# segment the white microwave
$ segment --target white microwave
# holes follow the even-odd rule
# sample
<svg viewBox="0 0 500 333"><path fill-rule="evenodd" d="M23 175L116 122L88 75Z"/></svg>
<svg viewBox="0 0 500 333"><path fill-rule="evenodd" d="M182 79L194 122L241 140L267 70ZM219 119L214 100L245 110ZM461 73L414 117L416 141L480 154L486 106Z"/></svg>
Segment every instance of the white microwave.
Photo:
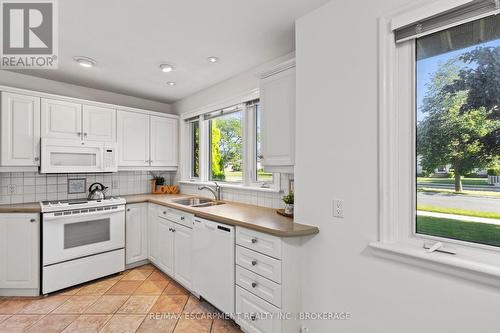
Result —
<svg viewBox="0 0 500 333"><path fill-rule="evenodd" d="M118 172L117 161L117 147L116 143L92 141L71 140L63 139L41 138L41 164L40 173L83 173L106 172Z"/></svg>

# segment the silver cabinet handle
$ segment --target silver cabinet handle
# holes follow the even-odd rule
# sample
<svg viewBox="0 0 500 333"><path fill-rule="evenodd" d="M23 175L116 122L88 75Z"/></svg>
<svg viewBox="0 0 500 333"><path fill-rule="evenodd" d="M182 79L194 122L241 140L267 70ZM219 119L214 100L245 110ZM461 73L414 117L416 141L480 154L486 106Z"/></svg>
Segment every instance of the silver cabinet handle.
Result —
<svg viewBox="0 0 500 333"><path fill-rule="evenodd" d="M130 208L128 208L127 211L130 211Z"/></svg>
<svg viewBox="0 0 500 333"><path fill-rule="evenodd" d="M83 132L77 132L77 135L81 137L82 133Z"/></svg>
<svg viewBox="0 0 500 333"><path fill-rule="evenodd" d="M35 161L39 161L39 157L35 157L34 159Z"/></svg>
<svg viewBox="0 0 500 333"><path fill-rule="evenodd" d="M253 265L251 266L256 266L257 264L257 260L252 260L251 264Z"/></svg>
<svg viewBox="0 0 500 333"><path fill-rule="evenodd" d="M87 137L88 133L85 132L84 135L84 137Z"/></svg>
<svg viewBox="0 0 500 333"><path fill-rule="evenodd" d="M36 222L36 219L32 219L34 218L30 219L31 224L32 223Z"/></svg>
<svg viewBox="0 0 500 333"><path fill-rule="evenodd" d="M163 210L163 214L166 214L168 212L164 211Z"/></svg>
<svg viewBox="0 0 500 333"><path fill-rule="evenodd" d="M252 282L251 286L253 287L251 288L256 288L257 287L257 283L256 282Z"/></svg>
<svg viewBox="0 0 500 333"><path fill-rule="evenodd" d="M252 244L254 244L258 242L259 241L255 238L252 238L251 240Z"/></svg>

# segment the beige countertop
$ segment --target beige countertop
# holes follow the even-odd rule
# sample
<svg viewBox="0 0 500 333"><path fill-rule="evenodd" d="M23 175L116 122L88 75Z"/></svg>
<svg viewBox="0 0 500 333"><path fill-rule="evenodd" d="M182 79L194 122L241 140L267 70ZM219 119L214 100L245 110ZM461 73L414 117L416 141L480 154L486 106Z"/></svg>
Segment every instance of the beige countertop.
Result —
<svg viewBox="0 0 500 333"><path fill-rule="evenodd" d="M40 213L41 209L40 204L39 202L36 202L32 203L28 203L10 204L6 204L0 205L0 213Z"/></svg>
<svg viewBox="0 0 500 333"><path fill-rule="evenodd" d="M285 237L312 235L319 232L318 227L302 224L294 223L292 219L277 214L275 209L227 201L226 204L200 208L186 206L174 203L173 200L190 196L181 194L173 195L163 195L146 194L142 195L135 195L123 196L129 204L134 203L149 202L184 211L193 214L198 217L214 220L218 222L239 226L278 236Z"/></svg>
<svg viewBox="0 0 500 333"><path fill-rule="evenodd" d="M239 226L282 237L289 237L311 235L318 233L319 229L313 226L295 223L291 219L277 214L275 209L233 202L227 202L221 205L199 208L186 206L174 203L173 200L190 196L181 194L173 195L140 194L123 196L126 200L128 204L145 202L149 202L191 213L198 217L214 220L218 222ZM24 203L22 204L0 205L0 213L40 213L40 203Z"/></svg>

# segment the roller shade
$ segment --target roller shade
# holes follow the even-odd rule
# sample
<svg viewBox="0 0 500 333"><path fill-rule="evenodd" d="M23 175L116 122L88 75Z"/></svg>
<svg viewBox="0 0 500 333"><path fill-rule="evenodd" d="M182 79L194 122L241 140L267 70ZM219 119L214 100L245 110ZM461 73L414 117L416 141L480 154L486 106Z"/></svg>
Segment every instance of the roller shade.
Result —
<svg viewBox="0 0 500 333"><path fill-rule="evenodd" d="M396 42L401 42L417 38L431 34L441 30L467 23L481 18L493 15L498 15L500 12L500 0L476 0L468 3L445 12L416 22L394 30Z"/></svg>

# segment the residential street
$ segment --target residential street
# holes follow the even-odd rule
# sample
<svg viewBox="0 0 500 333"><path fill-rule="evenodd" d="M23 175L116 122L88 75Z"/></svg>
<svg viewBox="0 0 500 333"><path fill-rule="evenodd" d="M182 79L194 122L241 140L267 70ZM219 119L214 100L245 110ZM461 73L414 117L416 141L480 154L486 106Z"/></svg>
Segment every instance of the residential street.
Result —
<svg viewBox="0 0 500 333"><path fill-rule="evenodd" d="M476 197L470 196L449 194L437 193L431 193L419 192L417 195L417 204L438 206L450 208L457 208L471 210L494 212L500 212L500 198L486 197Z"/></svg>

